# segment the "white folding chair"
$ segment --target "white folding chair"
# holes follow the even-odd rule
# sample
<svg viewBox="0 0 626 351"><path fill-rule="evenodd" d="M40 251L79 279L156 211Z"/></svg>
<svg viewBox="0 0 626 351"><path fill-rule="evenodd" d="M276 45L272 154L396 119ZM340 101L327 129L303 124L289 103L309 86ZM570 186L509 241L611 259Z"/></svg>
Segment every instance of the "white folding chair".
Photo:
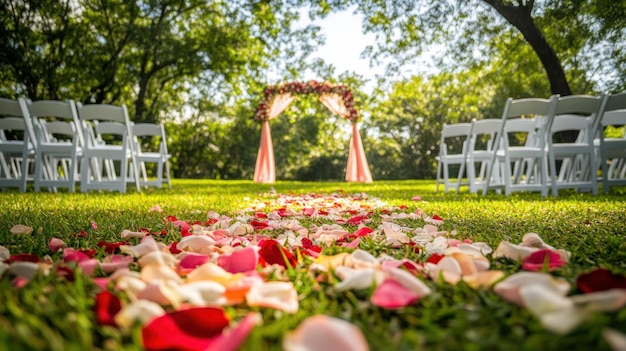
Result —
<svg viewBox="0 0 626 351"><path fill-rule="evenodd" d="M35 176L34 183L35 191L40 191L41 187L46 187L55 193L58 187L65 187L70 192L74 192L76 183L79 179L78 171L82 155L82 149L84 142L83 136L75 105L73 100L64 101L42 100L28 103L28 108L31 116L34 120L34 125L37 138L37 149L35 161Z"/></svg>
<svg viewBox="0 0 626 351"><path fill-rule="evenodd" d="M80 188L83 193L92 190L105 190L118 191L122 193L126 193L127 183L135 183L136 192L140 192L138 166L132 140L132 133L127 110L124 105L120 106L105 104L97 104L83 105L77 104L79 118L83 127L83 132L85 140L85 145L83 149L83 159L80 172L81 180ZM106 177L102 176L104 166L110 166L115 168Z"/></svg>
<svg viewBox="0 0 626 351"><path fill-rule="evenodd" d="M439 191L440 182L444 184L444 192L447 193L449 189L454 189L457 193L462 185L468 185L467 181L463 181L465 170L469 139L472 123L456 123L454 124L444 124L442 130L441 138L439 148L439 154L436 158L437 162L437 170L436 191ZM450 175L450 165L458 165L458 171L456 174L456 181L452 182Z"/></svg>
<svg viewBox="0 0 626 351"><path fill-rule="evenodd" d="M548 190L547 172L548 168L544 132L545 117L549 116L556 103L557 96L553 96L549 99L537 98L507 99L495 143L497 147L491 156L491 167L487 173L483 194L486 194L489 189L504 188L506 196L515 191L539 191L543 196L547 196ZM502 182L498 184L493 184L491 178L493 168L501 172Z"/></svg>
<svg viewBox="0 0 626 351"><path fill-rule="evenodd" d="M626 185L626 92L618 94L608 95L605 100L598 130L599 138L599 155L602 173L603 192L608 194L610 186ZM613 128L613 135L607 135L610 128Z"/></svg>
<svg viewBox="0 0 626 351"><path fill-rule="evenodd" d="M553 113L548 119L546 126L546 142L548 150L550 185L553 195L558 196L558 189L566 189L587 190L597 195L597 172L596 154L594 143L594 137L596 133L593 126L597 126L597 120L604 96L572 95L558 98ZM563 140L563 132L577 136L569 140Z"/></svg>
<svg viewBox="0 0 626 351"><path fill-rule="evenodd" d="M167 141L164 126L161 124L141 123L132 125L133 140L135 144L136 160L138 162L141 174L140 185L145 187L154 186L162 189L163 181L167 183L169 189L171 189L171 185L169 161L171 157L167 149ZM149 164L154 164L155 170L149 180L148 174Z"/></svg>
<svg viewBox="0 0 626 351"><path fill-rule="evenodd" d="M500 128L501 123L501 119L485 119L481 120L474 120L472 124L469 142L467 162L467 173L470 193L475 193L480 189L484 189L487 183L496 184L501 184L501 170L498 168L492 168L492 162L493 154L497 148L496 141L496 136ZM491 177L489 183L486 177ZM488 175L490 169L493 170Z"/></svg>
<svg viewBox="0 0 626 351"><path fill-rule="evenodd" d="M31 119L28 113L25 100L21 98L16 100L0 98L0 188L5 189L12 187L16 187L22 192L26 191L28 181L32 179L31 165L34 161L36 145L35 144L35 136Z"/></svg>

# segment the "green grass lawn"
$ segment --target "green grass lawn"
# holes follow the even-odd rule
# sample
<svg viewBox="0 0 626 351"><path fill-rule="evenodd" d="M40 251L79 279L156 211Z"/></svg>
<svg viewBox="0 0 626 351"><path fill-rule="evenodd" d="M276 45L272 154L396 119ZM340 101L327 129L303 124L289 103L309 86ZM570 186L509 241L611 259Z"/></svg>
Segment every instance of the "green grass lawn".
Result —
<svg viewBox="0 0 626 351"><path fill-rule="evenodd" d="M235 217L253 201L267 199L272 188L277 194L328 194L338 192L349 194L365 193L394 207L406 206L405 212L413 212L419 209L430 216L437 215L444 219L439 228L449 231L456 230L458 238L487 243L494 250L503 239L518 244L525 233L534 232L552 246L570 251L572 255L568 265L551 273L575 283L577 275L598 267L607 268L615 273L626 274L626 188L614 188L609 195L579 194L565 191L558 197L543 198L538 194L517 194L507 197L501 195L445 194L435 191L435 181L378 181L371 184L336 182L280 182L270 185L244 181L174 180L172 190L149 189L140 194L20 193L13 191L0 193L0 244L13 254L30 253L43 257L49 254L54 261L63 260L60 253L51 254L48 245L51 238L60 238L71 248L96 248L99 241L120 241L121 230L147 228L153 231L167 231L159 240L165 243L180 240L180 233L162 220L169 215L185 221L206 221L209 210ZM600 334L606 326L626 333L626 309L608 313L597 313L573 331L563 336L548 332L529 311L506 301L491 290L475 290L464 284L452 285L430 280L426 282L433 292L406 308L388 310L374 306L367 301L372 290L353 290L342 293L333 292L332 284L316 281L304 266L284 272L297 288L300 304L298 312L290 314L267 308L251 308L244 305L228 306L226 312L236 318L251 310L260 312L264 322L251 332L242 350L281 350L283 334L295 329L308 315L325 314L346 319L362 330L372 350L565 350L610 349ZM126 334L115 328L97 325L93 311L94 297L98 290L89 278L77 272L72 283L53 275L37 276L22 288L15 288L8 273L0 279L0 350L142 350L140 327ZM384 252L397 257L407 255L414 260L424 259L419 254L393 249L365 239L359 246L377 256ZM499 259L491 261L492 269L502 269L507 275L521 270L519 262ZM33 227L31 235L14 235L9 231L16 223ZM326 247L323 252L330 254L342 251L335 247ZM366 226L375 229L381 222L376 218ZM162 213L148 211L156 205L163 209ZM422 201L411 201L413 196L420 196Z"/></svg>

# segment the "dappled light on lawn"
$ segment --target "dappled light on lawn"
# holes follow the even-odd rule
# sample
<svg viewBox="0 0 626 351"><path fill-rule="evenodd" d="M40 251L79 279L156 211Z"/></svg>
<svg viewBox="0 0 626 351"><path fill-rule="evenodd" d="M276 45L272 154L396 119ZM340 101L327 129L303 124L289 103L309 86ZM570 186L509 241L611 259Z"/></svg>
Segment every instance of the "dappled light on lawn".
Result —
<svg viewBox="0 0 626 351"><path fill-rule="evenodd" d="M92 248L73 247L77 241L91 234L81 233L70 241L54 237L47 243L50 253L44 257L22 252L13 253L6 247L0 246L0 276L12 280L13 289L26 289L37 276L58 275L58 284L74 281L74 271L101 288L93 298L94 323L115 328L129 336L135 328L140 328L143 347L148 350L235 350L245 343L249 335L269 321L264 311L274 311L274 318L290 316L299 320L281 339L286 350L369 349L363 331L348 319L333 315L302 315L308 290L326 294L332 299L349 296L368 308L396 311L441 299L442 286L494 293L499 298L532 313L546 330L561 335L571 332L597 314L618 311L626 305L626 277L602 268L579 274L575 285L561 276L562 270L567 269L574 254L564 249L551 246L535 233L525 234L519 244L502 240L494 251L489 245L445 228L445 218L403 205L393 206L364 193L350 194L343 193L292 195L269 193L248 202L231 216L209 211L203 221L190 221L163 214L163 229L123 229L115 241L100 241ZM608 343L619 343L622 336L615 330L604 333ZM19 229L12 235L21 236L33 230ZM156 204L148 211L162 213ZM514 271L499 269L508 264ZM418 195L410 201L422 201Z"/></svg>

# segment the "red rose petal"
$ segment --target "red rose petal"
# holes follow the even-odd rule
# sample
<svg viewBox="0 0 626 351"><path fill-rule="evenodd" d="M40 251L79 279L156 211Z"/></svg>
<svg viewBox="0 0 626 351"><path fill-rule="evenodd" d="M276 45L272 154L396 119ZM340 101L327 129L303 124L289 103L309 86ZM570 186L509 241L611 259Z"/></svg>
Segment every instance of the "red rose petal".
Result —
<svg viewBox="0 0 626 351"><path fill-rule="evenodd" d="M102 291L96 295L94 310L96 314L97 322L102 325L116 326L115 316L121 309L121 302L119 298L115 295L108 291Z"/></svg>
<svg viewBox="0 0 626 351"><path fill-rule="evenodd" d="M215 340L229 324L229 320L222 309L211 307L201 307L171 312L154 319L142 329L142 336L144 347L147 351L158 350L171 350L188 351L205 350L210 347Z"/></svg>
<svg viewBox="0 0 626 351"><path fill-rule="evenodd" d="M560 255L556 252L552 250L548 249L544 249L533 252L522 261L522 268L529 271L539 271L543 269L547 265L549 271L553 271L555 269L559 267L565 266L567 263L561 259Z"/></svg>
<svg viewBox="0 0 626 351"><path fill-rule="evenodd" d="M275 240L269 239L261 241L259 244L261 247L259 254L262 258L267 264L278 264L286 268L291 267L295 267L297 262L297 258L295 257L280 244Z"/></svg>
<svg viewBox="0 0 626 351"><path fill-rule="evenodd" d="M576 282L579 289L585 293L589 293L614 289L626 289L626 276L613 273L606 269L602 268L598 268L586 273L579 275Z"/></svg>

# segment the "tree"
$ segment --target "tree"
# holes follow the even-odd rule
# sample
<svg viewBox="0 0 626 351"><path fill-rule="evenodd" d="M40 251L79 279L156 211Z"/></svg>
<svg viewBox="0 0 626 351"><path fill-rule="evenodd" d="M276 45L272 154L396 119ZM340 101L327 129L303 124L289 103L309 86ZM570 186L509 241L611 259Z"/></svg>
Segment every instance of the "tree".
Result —
<svg viewBox="0 0 626 351"><path fill-rule="evenodd" d="M525 0L476 0L472 1L456 0L374 0L365 2L353 0L326 1L320 6L313 5L312 14L322 16L334 10L353 8L365 18L363 28L365 32L375 33L379 38L376 48L371 47L366 51L373 59L375 65L385 56L395 57L398 66L415 58L436 44L448 47L447 55L438 61L438 68L444 70L456 70L463 66L468 67L474 62L492 59L493 47L484 44L509 32L514 28L539 59L550 83L551 92L566 95L572 93L569 74L580 75L578 69L582 58L586 58L585 70L589 72L601 65L612 65L614 82L603 82L602 86L623 86L624 63L626 55L624 20L626 16L626 4L609 0L547 0L543 1ZM603 62L594 59L600 52L607 61ZM614 49L607 55L607 45Z"/></svg>
<svg viewBox="0 0 626 351"><path fill-rule="evenodd" d="M234 94L250 94L248 88L255 90L256 82L264 82L269 60L283 56L285 62L297 62L317 44L314 26L294 30L290 25L300 16L296 8L277 2L178 0L156 0L133 2L118 0L12 0L0 2L0 33L4 35L0 45L0 91L6 96L26 95L32 99L73 99L86 103L111 103L128 105L135 122L154 122L178 112L186 101L197 100L199 91L208 92L211 100L228 102Z"/></svg>

